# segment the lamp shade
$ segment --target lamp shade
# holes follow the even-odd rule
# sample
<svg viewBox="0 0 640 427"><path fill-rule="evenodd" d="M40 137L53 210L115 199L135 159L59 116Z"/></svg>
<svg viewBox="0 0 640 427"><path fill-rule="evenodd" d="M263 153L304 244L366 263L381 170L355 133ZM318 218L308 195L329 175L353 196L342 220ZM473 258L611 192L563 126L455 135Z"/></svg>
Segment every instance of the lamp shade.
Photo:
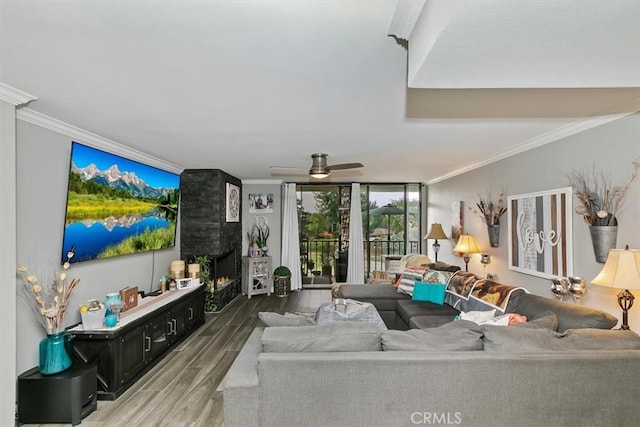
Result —
<svg viewBox="0 0 640 427"><path fill-rule="evenodd" d="M481 251L473 235L464 234L459 237L458 243L452 251L465 254L480 253Z"/></svg>
<svg viewBox="0 0 640 427"><path fill-rule="evenodd" d="M444 232L442 227L441 224L437 223L433 223L430 230L426 236L425 234L424 240L431 239L448 239L448 238Z"/></svg>
<svg viewBox="0 0 640 427"><path fill-rule="evenodd" d="M595 277L591 283L595 285L621 289L640 289L640 250L632 250L628 249L613 249L609 251L605 264L599 274Z"/></svg>

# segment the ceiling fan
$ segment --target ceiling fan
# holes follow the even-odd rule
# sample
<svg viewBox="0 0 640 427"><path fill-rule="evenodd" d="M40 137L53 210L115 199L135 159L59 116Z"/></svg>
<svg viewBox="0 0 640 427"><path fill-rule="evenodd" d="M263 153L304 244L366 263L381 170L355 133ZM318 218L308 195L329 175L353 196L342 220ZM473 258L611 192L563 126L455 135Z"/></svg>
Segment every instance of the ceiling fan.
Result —
<svg viewBox="0 0 640 427"><path fill-rule="evenodd" d="M324 153L315 153L311 154L312 164L308 172L309 176L313 178L322 179L329 177L332 171L337 170L354 169L363 167L363 163L345 163L332 165L328 165L327 161L328 155ZM270 166L271 169L303 169L296 167Z"/></svg>

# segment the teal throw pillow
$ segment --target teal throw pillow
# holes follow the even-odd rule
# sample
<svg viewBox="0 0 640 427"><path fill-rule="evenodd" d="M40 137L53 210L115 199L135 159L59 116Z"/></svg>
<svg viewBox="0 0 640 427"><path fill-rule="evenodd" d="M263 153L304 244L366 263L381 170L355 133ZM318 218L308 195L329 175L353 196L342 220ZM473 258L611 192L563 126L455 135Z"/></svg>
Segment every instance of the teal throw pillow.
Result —
<svg viewBox="0 0 640 427"><path fill-rule="evenodd" d="M415 282L413 294L412 299L415 301L425 301L440 305L444 304L445 295L446 291L446 284L442 283L433 283Z"/></svg>

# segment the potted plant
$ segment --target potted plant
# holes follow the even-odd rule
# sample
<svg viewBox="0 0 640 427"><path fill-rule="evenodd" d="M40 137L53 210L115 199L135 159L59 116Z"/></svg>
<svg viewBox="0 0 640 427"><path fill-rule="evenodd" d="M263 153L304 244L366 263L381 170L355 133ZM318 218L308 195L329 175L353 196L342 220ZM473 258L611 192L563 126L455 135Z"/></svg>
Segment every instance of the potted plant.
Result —
<svg viewBox="0 0 640 427"><path fill-rule="evenodd" d="M267 245L267 241L269 237L270 233L270 227L265 223L259 225L254 223L253 229L253 233L255 236L255 243L257 247L261 252L263 256L267 256L268 247Z"/></svg>
<svg viewBox="0 0 640 427"><path fill-rule="evenodd" d="M211 313L217 311L217 305L215 301L214 296L215 287L210 275L210 261L207 255L202 256L196 256L194 262L200 265L200 281L205 287L205 313Z"/></svg>
<svg viewBox="0 0 640 427"><path fill-rule="evenodd" d="M285 266L281 265L276 268L273 273L274 285L275 290L274 291L275 295L281 297L288 296L290 292L291 288L291 272L289 268Z"/></svg>

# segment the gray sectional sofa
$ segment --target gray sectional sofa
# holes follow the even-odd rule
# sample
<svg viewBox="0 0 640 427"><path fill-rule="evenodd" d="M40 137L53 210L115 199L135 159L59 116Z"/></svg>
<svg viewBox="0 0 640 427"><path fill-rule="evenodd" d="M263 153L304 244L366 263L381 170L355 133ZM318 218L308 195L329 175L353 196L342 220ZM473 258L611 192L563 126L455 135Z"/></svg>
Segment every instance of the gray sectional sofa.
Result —
<svg viewBox="0 0 640 427"><path fill-rule="evenodd" d="M637 390L640 383L640 337L631 331L607 330L617 323L612 316L593 309L526 294L510 298L508 310L525 315L533 321L517 326L478 325L464 320L451 321L458 312L451 307L416 302L378 285L350 285L341 287L340 296L372 302L378 308L390 330L382 330L365 322L340 322L316 326L291 326L256 328L234 362L223 384L225 427L272 426L404 426L427 425L500 426L624 426L637 425Z"/></svg>
<svg viewBox="0 0 640 427"><path fill-rule="evenodd" d="M422 329L440 326L452 321L461 312L447 304L439 305L428 302L413 301L410 295L401 293L392 285L351 285L339 285L335 290L335 296L339 298L345 298L372 303L377 309L389 329L405 330L410 329ZM617 319L608 313L585 306L566 302L562 302L523 292L517 292L512 295L504 312L521 314L531 319L547 310L557 313L559 322L558 331L562 332L567 329L578 328L592 328L609 329L617 325Z"/></svg>

